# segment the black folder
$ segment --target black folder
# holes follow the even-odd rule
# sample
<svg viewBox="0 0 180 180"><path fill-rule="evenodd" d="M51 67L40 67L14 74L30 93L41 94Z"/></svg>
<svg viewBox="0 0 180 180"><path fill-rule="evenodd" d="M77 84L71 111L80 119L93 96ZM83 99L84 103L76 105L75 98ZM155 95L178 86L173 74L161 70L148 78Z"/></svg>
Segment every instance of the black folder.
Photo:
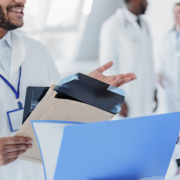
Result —
<svg viewBox="0 0 180 180"><path fill-rule="evenodd" d="M47 92L49 88L50 87L28 87L26 93L25 107L24 108L23 121L22 123L26 122L25 121L32 112L43 98Z"/></svg>

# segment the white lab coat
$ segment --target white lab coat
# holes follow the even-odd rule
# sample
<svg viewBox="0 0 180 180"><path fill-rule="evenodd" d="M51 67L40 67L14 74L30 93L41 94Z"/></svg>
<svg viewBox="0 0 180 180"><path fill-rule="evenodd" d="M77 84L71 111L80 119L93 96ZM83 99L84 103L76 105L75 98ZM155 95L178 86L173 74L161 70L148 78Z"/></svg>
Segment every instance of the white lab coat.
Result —
<svg viewBox="0 0 180 180"><path fill-rule="evenodd" d="M4 76L16 89L17 87L18 79L19 75L19 71L20 65L22 68L21 82L20 89L20 99L23 104L25 100L26 90L27 86L49 86L53 84L57 84L60 80L60 76L51 57L50 56L45 47L38 42L27 37L23 33L19 31L11 31L12 41L12 56L10 77L9 79L4 72L0 67L0 74ZM16 160L16 161L6 166L0 167L0 180L44 180L44 175L42 165L20 160ZM8 86L0 78L0 107L1 105L0 112L0 137L7 137L12 136L16 133L11 133L6 113L8 111L18 109L17 102L14 94Z"/></svg>
<svg viewBox="0 0 180 180"><path fill-rule="evenodd" d="M171 113L172 112L176 112L180 111L180 39L177 39L175 31L170 31L165 37L161 46L160 53L159 63L158 74L162 75L165 79L163 83L165 87L165 95L167 112ZM179 159L180 157L180 141L176 146L173 156L174 159Z"/></svg>
<svg viewBox="0 0 180 180"><path fill-rule="evenodd" d="M180 39L178 40L177 41L176 32L174 31L170 31L165 37L161 46L160 53L158 73L162 75L165 79L164 83L165 87L166 100L167 110L169 112L173 112L180 111Z"/></svg>
<svg viewBox="0 0 180 180"><path fill-rule="evenodd" d="M124 9L120 9L103 24L100 37L100 63L101 65L107 62L112 61L114 62L114 66L111 71L111 74L123 73L127 73L131 72L136 74L137 80L133 81L121 87L126 91L126 102L128 106L129 112L128 116L133 117L144 116L152 114L155 105L153 104L154 100L154 95L156 87L156 79L154 69L154 65L152 45L152 41L149 29L145 22L141 17L141 22L142 28L140 28L136 21L125 13Z"/></svg>
<svg viewBox="0 0 180 180"><path fill-rule="evenodd" d="M171 180L180 180L180 175L176 176L170 179Z"/></svg>

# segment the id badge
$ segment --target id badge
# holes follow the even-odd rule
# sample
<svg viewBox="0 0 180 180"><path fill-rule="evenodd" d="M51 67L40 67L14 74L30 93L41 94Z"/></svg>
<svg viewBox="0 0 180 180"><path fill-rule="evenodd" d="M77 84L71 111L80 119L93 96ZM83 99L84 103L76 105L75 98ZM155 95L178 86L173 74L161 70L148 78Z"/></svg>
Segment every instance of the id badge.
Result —
<svg viewBox="0 0 180 180"><path fill-rule="evenodd" d="M15 131L19 130L20 126L21 128L23 117L24 109L18 109L16 110L15 110L7 112L8 119L10 127L11 132L15 132Z"/></svg>

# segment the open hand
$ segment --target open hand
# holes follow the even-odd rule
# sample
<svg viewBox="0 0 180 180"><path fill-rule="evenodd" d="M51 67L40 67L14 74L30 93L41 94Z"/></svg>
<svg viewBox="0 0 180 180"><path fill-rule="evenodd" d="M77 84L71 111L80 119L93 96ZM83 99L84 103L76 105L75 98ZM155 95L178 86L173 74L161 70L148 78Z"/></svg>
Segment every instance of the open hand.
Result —
<svg viewBox="0 0 180 180"><path fill-rule="evenodd" d="M113 66L113 62L110 62L106 64L95 70L88 74L88 76L89 76L105 83L109 84L113 86L118 87L122 86L124 84L134 80L137 79L134 73L122 74L123 75L107 76L103 75L103 72L107 70Z"/></svg>

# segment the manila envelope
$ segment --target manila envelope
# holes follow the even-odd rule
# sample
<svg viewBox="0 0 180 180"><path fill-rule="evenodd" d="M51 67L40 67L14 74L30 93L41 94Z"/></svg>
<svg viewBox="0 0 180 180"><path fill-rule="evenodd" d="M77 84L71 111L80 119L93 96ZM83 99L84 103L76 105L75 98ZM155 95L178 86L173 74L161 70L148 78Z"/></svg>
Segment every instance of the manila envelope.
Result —
<svg viewBox="0 0 180 180"><path fill-rule="evenodd" d="M53 90L56 86L51 86L48 91L44 98L42 100L30 115L15 135L15 136L26 137L32 138L32 148L27 150L27 152L20 156L19 159L25 160L42 164L41 156L37 140L33 129L30 121L33 120L51 120L70 121L74 122L91 123L105 121L112 119L115 115L84 103L79 102L71 100L55 98L57 94L57 92Z"/></svg>

